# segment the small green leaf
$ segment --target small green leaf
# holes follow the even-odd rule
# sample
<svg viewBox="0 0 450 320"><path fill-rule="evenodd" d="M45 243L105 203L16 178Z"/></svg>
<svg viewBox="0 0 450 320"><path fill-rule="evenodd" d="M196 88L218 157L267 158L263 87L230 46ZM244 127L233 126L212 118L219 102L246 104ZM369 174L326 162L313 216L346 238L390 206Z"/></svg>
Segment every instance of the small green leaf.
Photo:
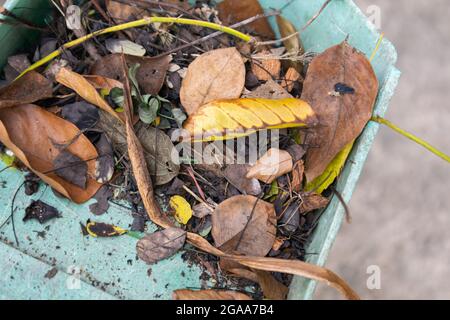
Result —
<svg viewBox="0 0 450 320"><path fill-rule="evenodd" d="M171 110L171 112L179 128L182 128L183 123L187 118L186 114L182 111L183 110L179 108L175 108Z"/></svg>
<svg viewBox="0 0 450 320"><path fill-rule="evenodd" d="M109 95L113 102L119 107L123 107L124 103L124 93L123 89L119 88L114 88L110 91Z"/></svg>
<svg viewBox="0 0 450 320"><path fill-rule="evenodd" d="M143 99L143 100L139 105L139 116L141 121L147 124L151 124L157 117L158 111L160 107L161 103L160 102L157 98L153 97L147 97Z"/></svg>

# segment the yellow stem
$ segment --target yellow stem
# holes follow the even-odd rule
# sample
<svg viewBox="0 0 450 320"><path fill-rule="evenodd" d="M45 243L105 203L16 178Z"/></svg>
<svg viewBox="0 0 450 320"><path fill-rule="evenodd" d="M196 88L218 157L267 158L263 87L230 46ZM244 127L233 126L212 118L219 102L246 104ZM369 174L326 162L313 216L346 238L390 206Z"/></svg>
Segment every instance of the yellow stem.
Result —
<svg viewBox="0 0 450 320"><path fill-rule="evenodd" d="M21 73L15 80L18 79L27 73L49 62L62 54L65 50L81 44L95 37L128 29L140 27L155 23L173 23L199 26L208 28L226 33L238 38L248 43L254 39L250 36L240 32L232 28L209 22L200 20L169 17L148 17L143 19L138 20L118 25L97 31L67 43L60 48L35 63Z"/></svg>
<svg viewBox="0 0 450 320"><path fill-rule="evenodd" d="M378 123L385 125L400 134L409 139L422 146L434 154L446 161L450 163L450 156L445 154L428 143L412 134L398 127L389 121L383 118L376 116L371 118L371 120Z"/></svg>

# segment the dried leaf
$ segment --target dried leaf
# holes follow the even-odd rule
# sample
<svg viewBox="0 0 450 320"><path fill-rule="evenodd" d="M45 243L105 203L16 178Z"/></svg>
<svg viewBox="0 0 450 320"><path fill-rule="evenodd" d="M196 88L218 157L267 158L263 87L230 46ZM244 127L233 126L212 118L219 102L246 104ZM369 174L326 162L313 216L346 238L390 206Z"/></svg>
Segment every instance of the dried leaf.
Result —
<svg viewBox="0 0 450 320"><path fill-rule="evenodd" d="M56 168L61 168L54 171L57 176L62 178L68 182L73 184L85 190L87 181L87 172L88 170L87 163L83 161L75 155L67 151L63 150L53 159L53 166Z"/></svg>
<svg viewBox="0 0 450 320"><path fill-rule="evenodd" d="M173 299L176 300L252 300L250 297L242 293L226 290L200 290L196 291L187 289L182 289L173 291Z"/></svg>
<svg viewBox="0 0 450 320"><path fill-rule="evenodd" d="M92 197L101 186L92 178L95 173L95 160L98 155L94 147L86 137L80 133L77 127L69 122L37 106L31 105L24 105L0 110L0 140L6 146L29 168L43 180L59 192L76 203L83 203ZM53 161L61 153L57 145L64 145L73 141L65 150L87 162L88 170L88 177L86 189L80 188L57 176L54 171Z"/></svg>
<svg viewBox="0 0 450 320"><path fill-rule="evenodd" d="M302 203L300 207L300 211L302 214L307 213L311 211L323 208L327 206L330 200L316 193L308 193L302 195Z"/></svg>
<svg viewBox="0 0 450 320"><path fill-rule="evenodd" d="M177 221L181 224L186 225L192 217L193 214L191 206L186 200L186 199L178 195L177 195L170 197L170 201L169 204L173 211L174 209L174 216Z"/></svg>
<svg viewBox="0 0 450 320"><path fill-rule="evenodd" d="M23 221L34 219L38 220L40 224L42 224L52 219L61 217L57 209L39 200L35 201L33 200L29 206L25 210L25 215Z"/></svg>
<svg viewBox="0 0 450 320"><path fill-rule="evenodd" d="M293 167L293 163L291 155L286 151L274 148L271 149L259 159L257 160L256 164L252 166L249 170L247 174L247 178L256 178L265 183L269 184L279 177L283 175L292 171Z"/></svg>
<svg viewBox="0 0 450 320"><path fill-rule="evenodd" d="M340 174L353 147L354 143L355 142L351 142L341 150L327 167L323 173L305 186L305 191L315 191L316 193L320 194L330 186Z"/></svg>
<svg viewBox="0 0 450 320"><path fill-rule="evenodd" d="M106 238L120 236L128 232L127 231L127 230L121 228L113 225L104 223L96 222L92 222L88 220L88 221L85 228L88 234L93 237L102 237Z"/></svg>
<svg viewBox="0 0 450 320"><path fill-rule="evenodd" d="M97 106L110 114L121 121L123 121L122 116L115 112L113 108L105 101L97 91L95 87L85 78L81 75L74 72L66 68L62 68L56 76L56 81L73 90L85 100L92 104Z"/></svg>
<svg viewBox="0 0 450 320"><path fill-rule="evenodd" d="M221 49L213 50L203 54L194 60L189 66L186 76L183 80L180 95L181 102L188 115L194 114L200 106L212 101L220 99L235 99L239 98L244 88L245 80L245 68L244 63L238 51L234 47Z"/></svg>
<svg viewBox="0 0 450 320"><path fill-rule="evenodd" d="M284 211L282 216L279 222L281 230L285 233L289 235L292 234L298 229L300 222L299 206L297 203L293 203Z"/></svg>
<svg viewBox="0 0 450 320"><path fill-rule="evenodd" d="M327 50L312 61L309 67L302 94L302 99L309 102L319 118L321 126L316 128L313 133L308 135L306 144L316 146L308 151L305 164L305 172L308 183L320 176L335 157L344 147L357 138L371 117L373 108L378 91L378 81L370 63L364 55L350 46L346 41ZM354 94L341 94L335 91L335 87L339 82L354 89Z"/></svg>
<svg viewBox="0 0 450 320"><path fill-rule="evenodd" d="M94 106L90 104L83 101L79 101L81 102L77 102L70 104L64 105L61 109L61 116L68 121L74 124L81 130L93 128L99 120L99 110Z"/></svg>
<svg viewBox="0 0 450 320"><path fill-rule="evenodd" d="M302 188L303 179L304 171L304 164L302 160L300 160L295 163L293 168L292 171L292 181L291 186L293 191L295 192L299 192Z"/></svg>
<svg viewBox="0 0 450 320"><path fill-rule="evenodd" d="M272 300L285 300L289 291L288 287L287 287L274 278L270 272L258 270L254 270L257 276L258 282L262 289L265 298Z"/></svg>
<svg viewBox="0 0 450 320"><path fill-rule="evenodd" d="M211 245L207 240L196 234L188 233L187 238L188 242L200 249L211 254L233 260L244 266L254 269L272 272L278 272L291 274L301 276L310 279L323 282L339 291L345 298L353 300L358 300L360 299L356 292L343 280L330 270L311 264L297 260L292 260L257 257L253 256L231 255L225 253Z"/></svg>
<svg viewBox="0 0 450 320"><path fill-rule="evenodd" d="M137 81L142 92L142 94L146 94L157 95L161 89L164 83L170 60L170 56L166 56L158 58L146 57L139 57L127 55L126 60L129 67L133 65L139 64L136 75ZM91 74L102 76L108 78L117 80L123 83L124 80L120 65L120 54L111 54L100 59L95 62L90 71Z"/></svg>
<svg viewBox="0 0 450 320"><path fill-rule="evenodd" d="M167 229L150 234L139 240L136 246L137 253L140 259L144 261L148 264L152 264L172 256L182 248L186 239L186 233L183 229L177 228L167 228Z"/></svg>
<svg viewBox="0 0 450 320"><path fill-rule="evenodd" d="M234 100L220 100L209 103L202 106L193 114L188 119L183 126L194 139L211 140L221 140L234 138L248 135L259 130L268 129L275 129L312 126L316 125L316 118L314 113L309 105L303 101L298 99L282 99L278 100L260 99L238 99Z"/></svg>
<svg viewBox="0 0 450 320"><path fill-rule="evenodd" d="M237 252L245 255L260 256L265 256L271 249L275 239L276 229L276 215L273 205L257 198L252 196L234 196L219 204L212 216L212 235L216 246L227 252L232 253Z"/></svg>
<svg viewBox="0 0 450 320"><path fill-rule="evenodd" d="M245 194L257 196L262 192L260 184L258 180L254 178L247 178L246 175L248 171L249 167L248 165L240 164L230 164L225 168L224 173L225 178L235 187L242 193Z"/></svg>
<svg viewBox="0 0 450 320"><path fill-rule="evenodd" d="M264 58L263 59L252 61L251 68L253 73L260 81L264 81L273 80L279 79L280 75L281 65L281 61L278 59L269 59L268 56L272 54L268 52L258 55Z"/></svg>
<svg viewBox="0 0 450 320"><path fill-rule="evenodd" d="M226 25L230 25L264 13L263 9L260 4L258 0L248 0L244 1L240 0L226 0L220 2L217 7L221 21ZM272 29L269 24L267 19L258 19L257 21L253 22L247 26L258 35L268 39L274 39L275 35Z"/></svg>
<svg viewBox="0 0 450 320"><path fill-rule="evenodd" d="M295 36L292 36L282 42L286 48L288 53L296 53L297 55L301 55L305 52L299 35ZM280 33L281 38L286 38L291 35L297 32L295 26L288 20L279 15L276 18L277 23ZM303 68L303 64L298 61L289 61L289 65L291 65L296 71L301 72Z"/></svg>
<svg viewBox="0 0 450 320"><path fill-rule="evenodd" d="M193 216L194 216L201 219L209 215L211 215L214 210L211 206L203 202L193 206L192 211L193 209Z"/></svg>
<svg viewBox="0 0 450 320"><path fill-rule="evenodd" d="M149 171L153 178L156 185L162 185L169 182L178 175L180 168L178 164L172 161L172 152L174 145L168 136L162 130L140 123L136 125L136 131L137 137L143 147L144 157ZM106 113L101 111L98 126L105 132L112 143L115 149L121 153L127 152L127 141L125 127L117 120L110 116Z"/></svg>
<svg viewBox="0 0 450 320"><path fill-rule="evenodd" d="M302 79L301 75L298 72L295 68L291 67L290 67L286 73L282 81L282 87L288 91L289 92L290 92L294 89L295 83Z"/></svg>
<svg viewBox="0 0 450 320"><path fill-rule="evenodd" d="M122 23L144 18L145 16L149 14L146 10L133 6L110 0L107 0L106 3L107 10L111 17L118 23Z"/></svg>
<svg viewBox="0 0 450 320"><path fill-rule="evenodd" d="M108 50L113 54L117 53L122 53L122 52L127 55L137 56L141 57L145 55L146 53L146 49L142 46L131 41L124 39L109 39L105 41L105 45Z"/></svg>
<svg viewBox="0 0 450 320"><path fill-rule="evenodd" d="M99 158L97 159L95 177L98 182L103 184L111 180L114 173L115 162L114 159L114 154L113 156L114 151L112 146L109 140L106 135L107 134L101 133L99 139L95 142L95 146L99 154Z"/></svg>
<svg viewBox="0 0 450 320"><path fill-rule="evenodd" d="M31 103L35 102L39 100L52 97L52 91L53 87L51 81L36 72L32 71L24 75L24 76L13 82L9 85L0 89L0 109Z"/></svg>
<svg viewBox="0 0 450 320"><path fill-rule="evenodd" d="M285 89L274 81L270 79L264 84L255 89L255 90L243 95L242 98L252 98L273 99L281 99L292 98L294 97L285 90L287 89Z"/></svg>

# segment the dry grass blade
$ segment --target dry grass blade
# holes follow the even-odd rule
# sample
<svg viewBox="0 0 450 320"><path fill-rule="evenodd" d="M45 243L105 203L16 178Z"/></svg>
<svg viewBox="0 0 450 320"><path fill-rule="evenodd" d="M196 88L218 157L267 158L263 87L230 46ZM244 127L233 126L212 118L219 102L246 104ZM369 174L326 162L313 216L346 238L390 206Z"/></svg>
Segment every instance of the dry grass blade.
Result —
<svg viewBox="0 0 450 320"><path fill-rule="evenodd" d="M147 166L143 149L141 144L134 131L132 124L132 116L133 114L129 80L127 74L127 65L124 57L122 54L122 65L124 76L124 91L125 95L124 104L126 133L128 148L128 152L131 164L138 188L140 194L145 208L150 219L156 224L165 228L171 227L171 223L168 221L162 218L161 212L159 206L156 202L152 185L152 181Z"/></svg>

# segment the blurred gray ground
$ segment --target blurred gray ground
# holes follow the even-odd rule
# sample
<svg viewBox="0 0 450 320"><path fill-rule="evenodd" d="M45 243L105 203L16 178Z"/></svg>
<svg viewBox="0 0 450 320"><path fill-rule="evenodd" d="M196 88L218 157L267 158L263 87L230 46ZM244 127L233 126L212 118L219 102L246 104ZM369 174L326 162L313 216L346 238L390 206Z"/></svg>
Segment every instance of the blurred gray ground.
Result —
<svg viewBox="0 0 450 320"><path fill-rule="evenodd" d="M345 278L364 299L450 299L450 165L386 128L382 128L371 151L359 184L350 204L353 221L351 225L344 225L338 237L327 264L329 268ZM397 48L399 56L398 67L403 73L398 89L386 117L401 127L418 135L450 154L450 0L354 0L365 13L371 4L381 7L381 29ZM368 290L366 286L367 276L367 266L376 265L381 268L381 290ZM330 299L339 297L333 290L320 285L316 295L317 299Z"/></svg>

